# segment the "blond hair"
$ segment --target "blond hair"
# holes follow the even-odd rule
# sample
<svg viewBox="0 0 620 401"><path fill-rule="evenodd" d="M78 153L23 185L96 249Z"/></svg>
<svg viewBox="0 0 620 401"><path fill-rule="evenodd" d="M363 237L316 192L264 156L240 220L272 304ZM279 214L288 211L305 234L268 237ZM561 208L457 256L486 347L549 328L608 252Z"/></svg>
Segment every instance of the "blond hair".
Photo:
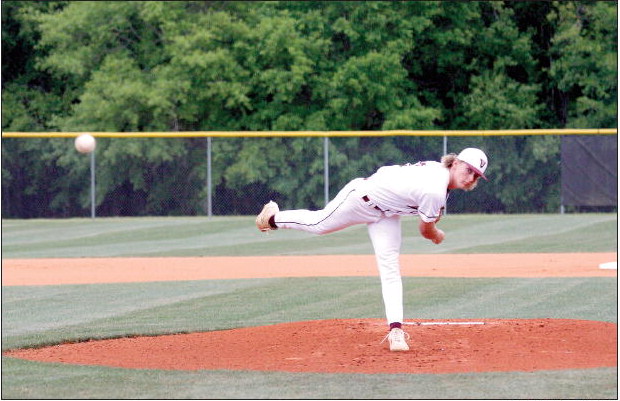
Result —
<svg viewBox="0 0 620 401"><path fill-rule="evenodd" d="M447 168L450 169L457 158L457 155L454 153L450 153L443 156L442 155L441 161L442 165Z"/></svg>

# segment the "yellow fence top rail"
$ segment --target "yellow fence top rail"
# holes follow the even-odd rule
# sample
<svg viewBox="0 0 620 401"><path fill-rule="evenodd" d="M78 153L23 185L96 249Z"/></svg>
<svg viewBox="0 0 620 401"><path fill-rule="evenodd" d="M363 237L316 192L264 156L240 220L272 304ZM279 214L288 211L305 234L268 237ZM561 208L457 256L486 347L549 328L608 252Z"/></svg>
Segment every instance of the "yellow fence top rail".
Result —
<svg viewBox="0 0 620 401"><path fill-rule="evenodd" d="M96 137L123 138L167 138L190 137L345 137L366 136L373 137L396 136L509 136L532 135L617 135L617 128L605 129L578 129L569 128L565 129L532 129L510 130L394 130L372 131L203 131L137 132L14 132L2 132L2 138L68 138L75 137L81 134L88 133Z"/></svg>

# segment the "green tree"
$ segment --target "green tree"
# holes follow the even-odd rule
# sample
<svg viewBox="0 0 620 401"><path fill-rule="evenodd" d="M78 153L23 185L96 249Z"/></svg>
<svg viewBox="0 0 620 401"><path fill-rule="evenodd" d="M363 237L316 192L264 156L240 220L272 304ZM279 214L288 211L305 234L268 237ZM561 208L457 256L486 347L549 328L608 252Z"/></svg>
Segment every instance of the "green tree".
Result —
<svg viewBox="0 0 620 401"><path fill-rule="evenodd" d="M578 128L593 127L617 127L617 2L554 2L556 9L549 14L549 19L555 22L556 30L551 42L550 54L551 62L549 72L552 82L556 85L562 100L562 121L566 126Z"/></svg>

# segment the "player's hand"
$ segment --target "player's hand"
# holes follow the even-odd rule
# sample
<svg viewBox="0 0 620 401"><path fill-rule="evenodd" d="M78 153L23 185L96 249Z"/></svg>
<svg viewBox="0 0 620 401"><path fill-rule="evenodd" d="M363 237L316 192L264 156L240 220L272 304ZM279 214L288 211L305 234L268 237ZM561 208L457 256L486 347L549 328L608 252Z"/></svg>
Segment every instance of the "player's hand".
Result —
<svg viewBox="0 0 620 401"><path fill-rule="evenodd" d="M425 222L422 220L420 220L419 225L419 230L422 236L427 239L431 240L434 244L439 244L444 241L445 233L441 229L437 228L435 222Z"/></svg>
<svg viewBox="0 0 620 401"><path fill-rule="evenodd" d="M445 237L445 233L440 229L436 229L436 233L435 237L431 239L433 243L438 244L442 243Z"/></svg>

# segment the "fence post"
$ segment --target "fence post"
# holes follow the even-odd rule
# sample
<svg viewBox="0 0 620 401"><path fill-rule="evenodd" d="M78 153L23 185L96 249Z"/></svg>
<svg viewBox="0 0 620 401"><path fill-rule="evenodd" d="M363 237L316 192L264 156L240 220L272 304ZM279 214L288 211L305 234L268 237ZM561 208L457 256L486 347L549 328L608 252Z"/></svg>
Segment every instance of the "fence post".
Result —
<svg viewBox="0 0 620 401"><path fill-rule="evenodd" d="M90 164L91 184L91 218L95 220L95 150L93 150L90 154Z"/></svg>
<svg viewBox="0 0 620 401"><path fill-rule="evenodd" d="M212 162L211 158L212 148L212 137L207 137L207 213L208 217L212 217Z"/></svg>
<svg viewBox="0 0 620 401"><path fill-rule="evenodd" d="M442 156L447 154L447 137L448 136L444 135L443 140L443 151ZM446 205L444 209L444 215L447 215L447 202Z"/></svg>
<svg viewBox="0 0 620 401"><path fill-rule="evenodd" d="M325 206L329 201L329 137L325 136L324 139L324 190Z"/></svg>

